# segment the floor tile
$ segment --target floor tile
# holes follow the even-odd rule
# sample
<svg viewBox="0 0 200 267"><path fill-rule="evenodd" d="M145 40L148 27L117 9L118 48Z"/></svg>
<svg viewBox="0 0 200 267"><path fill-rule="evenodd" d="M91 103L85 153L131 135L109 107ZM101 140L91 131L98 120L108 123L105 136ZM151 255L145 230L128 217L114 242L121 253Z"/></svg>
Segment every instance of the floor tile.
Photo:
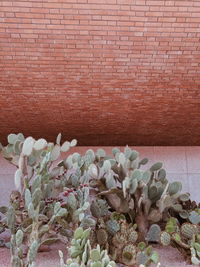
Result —
<svg viewBox="0 0 200 267"><path fill-rule="evenodd" d="M189 173L188 175L189 187L189 191L191 195L191 199L196 200L194 201L200 202L200 174L194 174Z"/></svg>
<svg viewBox="0 0 200 267"><path fill-rule="evenodd" d="M0 155L0 174L12 174L16 171L16 167L10 163Z"/></svg>
<svg viewBox="0 0 200 267"><path fill-rule="evenodd" d="M172 173L187 173L186 157L185 152L185 147L168 147L158 146L160 147L155 146L155 157L157 161L159 161L163 162L165 170Z"/></svg>
<svg viewBox="0 0 200 267"><path fill-rule="evenodd" d="M7 205L9 201L9 197L11 192L15 189L14 180L14 176L11 174L0 174L0 206L5 205Z"/></svg>
<svg viewBox="0 0 200 267"><path fill-rule="evenodd" d="M186 150L186 157L188 173L200 173L200 146L190 146L185 148Z"/></svg>

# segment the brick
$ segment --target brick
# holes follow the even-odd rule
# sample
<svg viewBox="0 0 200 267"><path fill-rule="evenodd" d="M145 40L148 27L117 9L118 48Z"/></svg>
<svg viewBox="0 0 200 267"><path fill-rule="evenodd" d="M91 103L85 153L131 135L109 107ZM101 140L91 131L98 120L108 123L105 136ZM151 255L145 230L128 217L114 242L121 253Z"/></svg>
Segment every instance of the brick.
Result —
<svg viewBox="0 0 200 267"><path fill-rule="evenodd" d="M79 144L87 144L125 140L130 140L135 144L163 144L170 143L199 144L200 123L195 118L199 117L199 96L200 82L199 75L200 71L199 60L200 45L199 41L200 5L199 1L151 0L43 0L31 1L17 0L0 1L0 58L0 90L6 100L1 103L1 131L2 137L14 130L14 122L20 122L20 131L25 129L27 135L42 136L54 139L59 128L68 135L69 140L75 137L81 139ZM13 110L13 105L18 107L19 111L9 121L9 110ZM88 130L87 122L96 135L87 136ZM25 120L21 120L22 111L29 119L29 123ZM40 116L36 118L34 114L36 108ZM15 100L10 102L11 96L15 95ZM141 123L138 131L137 119ZM191 131L194 136L194 142L190 136ZM109 128L111 138L106 134ZM85 138L80 132L87 133ZM160 126L153 128L152 124ZM63 117L64 123L59 119Z"/></svg>
<svg viewBox="0 0 200 267"><path fill-rule="evenodd" d="M149 11L149 7L147 6L142 6L132 5L131 8L131 10L136 11L144 11L142 12L146 11Z"/></svg>
<svg viewBox="0 0 200 267"><path fill-rule="evenodd" d="M148 16L151 17L157 16L158 17L162 17L163 16L163 12L146 12L145 14L148 18Z"/></svg>
<svg viewBox="0 0 200 267"><path fill-rule="evenodd" d="M164 0L163 1L157 0L153 1L151 0L147 0L146 3L146 5L155 6L162 6L166 3L165 2Z"/></svg>
<svg viewBox="0 0 200 267"><path fill-rule="evenodd" d="M194 22L199 23L200 23L200 17L195 17L193 18L185 18L186 22L192 23L196 23Z"/></svg>
<svg viewBox="0 0 200 267"><path fill-rule="evenodd" d="M177 18L175 17L159 17L158 20L160 22L176 22L177 20Z"/></svg>
<svg viewBox="0 0 200 267"><path fill-rule="evenodd" d="M25 13L24 13L17 12L12 14L15 14L15 17L24 18L38 18L39 19L44 18L44 14L38 13Z"/></svg>
<svg viewBox="0 0 200 267"><path fill-rule="evenodd" d="M32 19L32 23L37 24L50 24L50 20L48 19Z"/></svg>
<svg viewBox="0 0 200 267"><path fill-rule="evenodd" d="M50 12L49 9L41 8L36 8L34 7L27 10L32 13L40 14L42 14L40 13L45 14ZM22 13L22 8L20 8L19 13L21 11ZM24 11L25 13L25 10Z"/></svg>
<svg viewBox="0 0 200 267"><path fill-rule="evenodd" d="M61 14L39 14L46 17L44 18L51 19L63 19L64 16ZM31 13L30 16L35 14ZM36 15L38 15L37 13Z"/></svg>
<svg viewBox="0 0 200 267"><path fill-rule="evenodd" d="M9 17L15 17L15 14L10 12L7 12L3 13L5 14L1 13L0 17L4 17L2 16Z"/></svg>
<svg viewBox="0 0 200 267"><path fill-rule="evenodd" d="M175 5L175 1L170 1L166 0L165 2L165 6L174 6Z"/></svg>
<svg viewBox="0 0 200 267"><path fill-rule="evenodd" d="M32 2L28 2L27 0L26 2L22 1L24 2L16 1L13 3L13 6L20 7L32 7L33 6Z"/></svg>
<svg viewBox="0 0 200 267"><path fill-rule="evenodd" d="M21 38L30 38L34 39L38 38L38 35L36 34L20 34Z"/></svg>
<svg viewBox="0 0 200 267"><path fill-rule="evenodd" d="M88 0L86 1L90 4L97 4L98 3L103 4L107 4L108 2L107 0L97 0L99 1L95 0ZM116 4L117 2L117 0L109 0L109 3L110 4Z"/></svg>

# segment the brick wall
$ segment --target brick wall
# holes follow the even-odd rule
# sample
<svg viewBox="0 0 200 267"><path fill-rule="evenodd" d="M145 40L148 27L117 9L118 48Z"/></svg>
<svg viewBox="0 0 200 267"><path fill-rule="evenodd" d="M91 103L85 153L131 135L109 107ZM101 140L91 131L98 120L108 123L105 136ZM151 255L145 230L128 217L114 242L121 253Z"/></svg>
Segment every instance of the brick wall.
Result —
<svg viewBox="0 0 200 267"><path fill-rule="evenodd" d="M14 0L0 0L0 102L1 140L5 140L7 133L23 131L26 135L43 136L52 139L59 131L63 132L66 138L77 137L81 145L135 144L140 145L198 145L200 140L200 75L200 1L170 0L28 0L24 1Z"/></svg>

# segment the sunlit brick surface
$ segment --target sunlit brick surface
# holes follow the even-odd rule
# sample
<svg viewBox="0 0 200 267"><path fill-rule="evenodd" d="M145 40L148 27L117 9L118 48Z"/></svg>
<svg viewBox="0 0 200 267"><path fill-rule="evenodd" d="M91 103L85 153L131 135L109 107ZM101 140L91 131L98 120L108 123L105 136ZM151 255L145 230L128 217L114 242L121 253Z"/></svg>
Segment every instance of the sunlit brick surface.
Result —
<svg viewBox="0 0 200 267"><path fill-rule="evenodd" d="M200 1L136 0L39 0L31 1L9 0L5 1L0 0L0 119L1 123L0 136L3 141L8 133L22 131L27 135L48 137L52 139L61 130L67 139L77 137L80 145L113 145L117 144L152 145L199 145L200 137L200 65Z"/></svg>

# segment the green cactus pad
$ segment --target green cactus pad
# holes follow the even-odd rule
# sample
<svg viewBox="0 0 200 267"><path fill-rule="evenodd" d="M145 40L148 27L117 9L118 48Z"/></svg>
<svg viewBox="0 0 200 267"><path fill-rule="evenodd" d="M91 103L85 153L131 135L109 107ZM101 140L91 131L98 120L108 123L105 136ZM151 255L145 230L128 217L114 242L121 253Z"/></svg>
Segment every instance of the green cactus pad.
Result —
<svg viewBox="0 0 200 267"><path fill-rule="evenodd" d="M100 252L96 249L92 249L90 253L90 257L92 261L99 261L101 256L100 257Z"/></svg>
<svg viewBox="0 0 200 267"><path fill-rule="evenodd" d="M170 183L168 189L169 194L172 195L173 195L179 192L180 190L181 192L182 186L181 182L172 182L174 183Z"/></svg>
<svg viewBox="0 0 200 267"><path fill-rule="evenodd" d="M99 245L103 245L106 244L106 243L108 239L108 235L106 231L107 230L102 229L98 229L100 230L97 230L97 240Z"/></svg>
<svg viewBox="0 0 200 267"><path fill-rule="evenodd" d="M16 234L16 244L18 247L21 246L23 240L24 234L22 230L20 229L19 229Z"/></svg>
<svg viewBox="0 0 200 267"><path fill-rule="evenodd" d="M138 238L138 234L137 231L133 230L134 229L129 229L128 234L128 241L132 243L133 244L135 244Z"/></svg>
<svg viewBox="0 0 200 267"><path fill-rule="evenodd" d="M134 150L133 150L129 158L131 161L132 161L136 160L139 155L139 152L138 152Z"/></svg>
<svg viewBox="0 0 200 267"><path fill-rule="evenodd" d="M102 199L97 199L93 201L90 207L92 215L97 218L108 215L109 211L109 207L106 201Z"/></svg>
<svg viewBox="0 0 200 267"><path fill-rule="evenodd" d="M160 237L160 241L162 245L166 246L170 245L171 241L171 237L170 234L164 231L162 233L161 231Z"/></svg>
<svg viewBox="0 0 200 267"><path fill-rule="evenodd" d="M158 162L154 164L153 164L150 169L151 172L157 171L162 168L163 164L162 162Z"/></svg>
<svg viewBox="0 0 200 267"><path fill-rule="evenodd" d="M188 218L191 223L198 225L200 222L200 213L199 215L196 211L192 211L189 215L189 217Z"/></svg>
<svg viewBox="0 0 200 267"><path fill-rule="evenodd" d="M182 224L180 229L181 233L185 238L192 239L193 235L195 235L197 233L197 229L196 228L193 224L189 223L185 223L183 224Z"/></svg>
<svg viewBox="0 0 200 267"><path fill-rule="evenodd" d="M123 250L122 255L122 261L125 265L129 266L130 265L134 265L136 262L136 247L134 245L128 244L130 245L126 245Z"/></svg>
<svg viewBox="0 0 200 267"><path fill-rule="evenodd" d="M190 198L190 194L188 193L184 193L186 194L181 194L179 197L180 201L185 202L189 200Z"/></svg>
<svg viewBox="0 0 200 267"><path fill-rule="evenodd" d="M111 233L109 234L113 235L120 230L120 226L118 222L115 220L108 220L106 224L106 226L108 233Z"/></svg>
<svg viewBox="0 0 200 267"><path fill-rule="evenodd" d="M149 242L159 242L160 239L160 235L161 231L160 226L156 224L152 224L149 229L148 233L147 234L146 240Z"/></svg>
<svg viewBox="0 0 200 267"><path fill-rule="evenodd" d="M160 169L158 173L158 179L162 180L166 178L166 173L165 169Z"/></svg>

